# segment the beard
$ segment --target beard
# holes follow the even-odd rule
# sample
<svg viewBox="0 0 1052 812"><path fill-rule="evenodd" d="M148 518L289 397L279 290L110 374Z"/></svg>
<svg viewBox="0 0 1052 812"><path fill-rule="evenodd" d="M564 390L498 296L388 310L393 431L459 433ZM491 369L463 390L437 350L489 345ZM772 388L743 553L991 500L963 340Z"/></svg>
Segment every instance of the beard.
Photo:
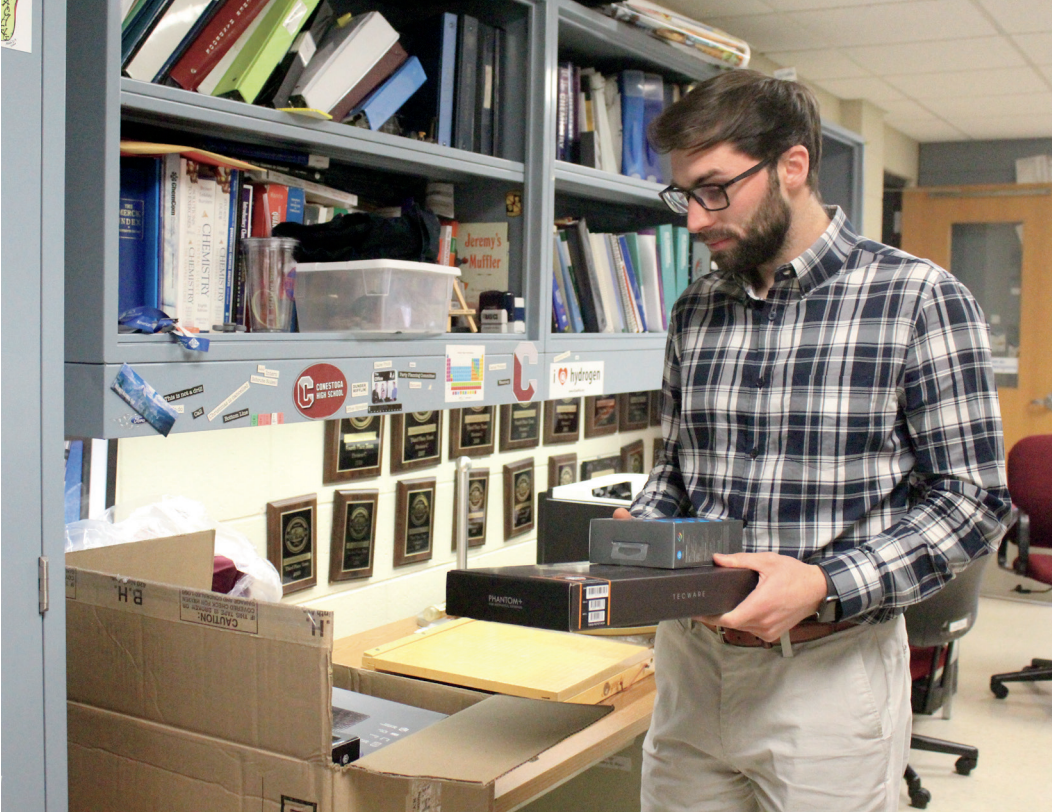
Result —
<svg viewBox="0 0 1052 812"><path fill-rule="evenodd" d="M791 210L788 204L780 195L780 185L776 174L772 172L767 192L751 219L740 231L718 227L698 232L698 236L706 243L727 238L735 240L731 247L711 253L711 258L720 270L740 275L754 288L763 287L763 281L757 267L775 258L783 246L791 224Z"/></svg>

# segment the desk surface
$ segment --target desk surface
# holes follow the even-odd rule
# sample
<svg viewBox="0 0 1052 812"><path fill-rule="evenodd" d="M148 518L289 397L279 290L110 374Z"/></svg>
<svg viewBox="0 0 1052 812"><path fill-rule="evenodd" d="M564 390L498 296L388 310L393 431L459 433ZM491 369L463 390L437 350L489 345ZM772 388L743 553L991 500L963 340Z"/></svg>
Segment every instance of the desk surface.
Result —
<svg viewBox="0 0 1052 812"><path fill-rule="evenodd" d="M495 812L511 812L602 760L624 749L641 733L648 729L653 708L655 687L654 678L651 674L626 690L598 703L611 706L613 710L598 721L543 752L535 759L519 766L500 777L495 784ZM417 631L416 618L406 618L362 633L334 641L333 663L360 669L364 652L381 644L390 642Z"/></svg>

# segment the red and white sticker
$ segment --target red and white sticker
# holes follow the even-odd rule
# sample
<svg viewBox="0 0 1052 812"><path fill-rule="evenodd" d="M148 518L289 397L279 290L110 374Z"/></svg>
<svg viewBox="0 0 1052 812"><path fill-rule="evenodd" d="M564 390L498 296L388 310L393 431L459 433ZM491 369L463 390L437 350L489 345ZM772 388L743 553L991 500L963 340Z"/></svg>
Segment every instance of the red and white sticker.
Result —
<svg viewBox="0 0 1052 812"><path fill-rule="evenodd" d="M310 366L299 375L294 386L294 401L299 412L307 418L316 419L327 418L336 412L343 404L346 398L348 389L347 382L342 372L331 364L321 363Z"/></svg>

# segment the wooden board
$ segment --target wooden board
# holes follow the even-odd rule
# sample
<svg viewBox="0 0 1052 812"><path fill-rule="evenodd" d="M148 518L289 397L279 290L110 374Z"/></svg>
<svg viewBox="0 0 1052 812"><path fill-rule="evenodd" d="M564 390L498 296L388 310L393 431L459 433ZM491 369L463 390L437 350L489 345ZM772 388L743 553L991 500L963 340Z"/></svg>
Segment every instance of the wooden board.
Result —
<svg viewBox="0 0 1052 812"><path fill-rule="evenodd" d="M653 649L621 642L551 631L468 619L458 619L425 631L365 651L361 659L364 668L437 681L510 695L559 701L596 702L627 688L651 672Z"/></svg>

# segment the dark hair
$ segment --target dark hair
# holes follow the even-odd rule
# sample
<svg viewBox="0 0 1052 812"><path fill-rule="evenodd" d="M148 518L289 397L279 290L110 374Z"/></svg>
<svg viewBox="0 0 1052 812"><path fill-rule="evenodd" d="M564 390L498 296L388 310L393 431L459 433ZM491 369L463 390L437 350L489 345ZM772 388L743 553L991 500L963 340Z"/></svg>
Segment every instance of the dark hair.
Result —
<svg viewBox="0 0 1052 812"><path fill-rule="evenodd" d="M681 99L665 109L648 127L648 139L655 150L663 154L674 150L697 151L726 142L755 160L775 159L794 145L803 145L808 151L810 164L807 182L811 190L817 190L822 138L820 116L817 101L809 89L798 83L773 78L752 70L738 69L724 71L698 85Z"/></svg>

